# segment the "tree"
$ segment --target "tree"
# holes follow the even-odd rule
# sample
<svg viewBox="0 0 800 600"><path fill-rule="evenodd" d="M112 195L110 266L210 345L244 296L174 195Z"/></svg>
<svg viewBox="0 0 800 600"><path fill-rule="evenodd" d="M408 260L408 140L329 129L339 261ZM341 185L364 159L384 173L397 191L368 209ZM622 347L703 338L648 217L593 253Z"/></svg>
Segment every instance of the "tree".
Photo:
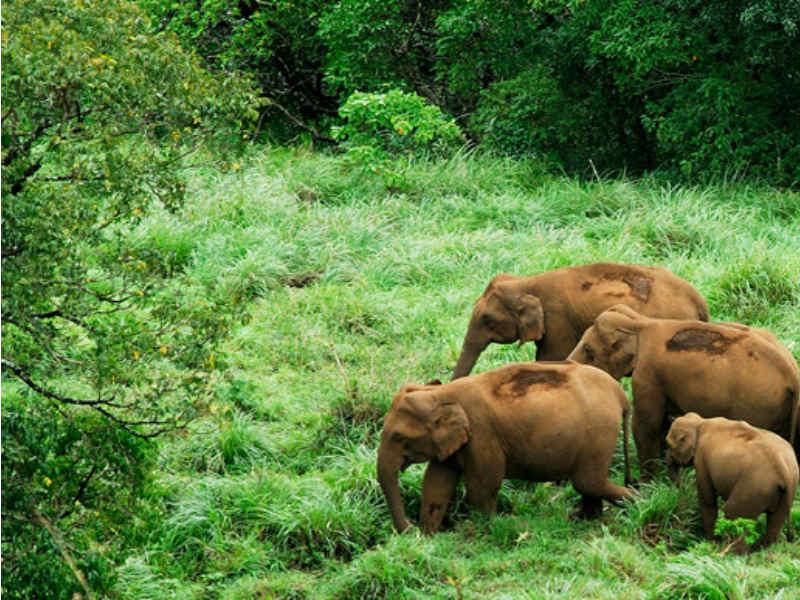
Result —
<svg viewBox="0 0 800 600"><path fill-rule="evenodd" d="M323 64L325 57L325 41L316 34L320 13L335 2L331 0L242 0L238 2L223 0L190 0L179 2L168 0L141 0L140 4L150 13L161 28L175 32L186 45L196 51L212 69L225 72L243 71L249 73L268 102L262 106L261 129L274 139L284 140L293 139L301 130L310 133L314 139L331 142L324 131L325 123L335 116L338 105L336 96L328 88L323 79Z"/></svg>
<svg viewBox="0 0 800 600"><path fill-rule="evenodd" d="M142 218L155 208L178 211L184 195L183 172L193 157L225 163L228 152L240 146L255 115L253 95L245 81L231 77L219 82L201 68L195 56L182 50L172 34L152 33L148 17L135 6L121 0L63 2L44 0L35 2L8 1L3 6L2 68L2 241L3 511L4 535L14 539L13 549L3 538L3 592L22 597L27 594L22 582L38 568L43 579L58 578L55 560L63 560L75 577L69 584L51 586L64 597L104 585L100 571L83 572L97 555L75 531L89 528L83 509L97 511L93 524L114 521L126 499L135 502L134 488L145 480L152 448L147 439L183 426L211 393L209 378L215 367L215 346L229 326L230 310L205 303L174 257L137 242L131 233ZM69 527L75 537L66 545L62 534ZM86 552L74 557L76 546Z"/></svg>

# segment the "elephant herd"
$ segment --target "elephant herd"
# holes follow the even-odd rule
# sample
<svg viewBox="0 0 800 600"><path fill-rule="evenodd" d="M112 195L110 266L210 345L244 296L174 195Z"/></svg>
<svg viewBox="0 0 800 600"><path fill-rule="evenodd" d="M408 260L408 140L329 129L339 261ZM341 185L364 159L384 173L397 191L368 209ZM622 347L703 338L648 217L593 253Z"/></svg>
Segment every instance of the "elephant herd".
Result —
<svg viewBox="0 0 800 600"><path fill-rule="evenodd" d="M706 536L713 537L718 497L723 497L726 518L767 516L767 532L754 548L774 543L787 519L798 487L800 377L794 357L770 332L736 323L710 323L707 302L691 284L662 268L610 263L599 263L558 269L525 278L501 274L493 278L475 305L451 383L405 384L395 396L384 423L378 455L378 478L397 531L409 529L398 483L398 473L413 463L428 462L423 479L419 524L425 534L438 531L459 479L464 479L468 503L487 512L495 512L498 491L504 477L540 481L570 481L582 498L577 517L594 518L602 514L602 499L614 503L634 497L628 457L629 400L618 380L629 375L633 396L632 426L642 481L650 480L664 458L673 478L679 465L694 464L700 508ZM518 363L469 376L481 352L491 343L509 343L535 341L538 362ZM626 486L610 481L609 469L622 425Z"/></svg>

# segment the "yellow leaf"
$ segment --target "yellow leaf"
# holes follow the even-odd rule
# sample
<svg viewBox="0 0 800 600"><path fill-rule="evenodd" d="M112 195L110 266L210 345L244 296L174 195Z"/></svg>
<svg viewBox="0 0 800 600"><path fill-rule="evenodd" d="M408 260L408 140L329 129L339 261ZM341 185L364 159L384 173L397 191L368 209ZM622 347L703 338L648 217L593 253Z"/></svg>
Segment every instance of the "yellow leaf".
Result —
<svg viewBox="0 0 800 600"><path fill-rule="evenodd" d="M48 477L46 476L43 478L44 482L48 487L52 485L52 480Z"/></svg>
<svg viewBox="0 0 800 600"><path fill-rule="evenodd" d="M140 354L138 351L134 350L133 353L134 359L137 360L139 359L140 355Z"/></svg>
<svg viewBox="0 0 800 600"><path fill-rule="evenodd" d="M166 355L168 350L166 346L167 345L162 345L162 346L159 351L162 355Z"/></svg>

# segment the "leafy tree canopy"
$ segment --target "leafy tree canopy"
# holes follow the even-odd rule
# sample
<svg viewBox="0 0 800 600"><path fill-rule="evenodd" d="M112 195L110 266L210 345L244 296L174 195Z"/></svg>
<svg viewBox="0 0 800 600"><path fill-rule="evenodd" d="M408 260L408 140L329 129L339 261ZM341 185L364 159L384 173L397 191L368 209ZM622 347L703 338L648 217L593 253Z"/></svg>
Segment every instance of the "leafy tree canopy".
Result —
<svg viewBox="0 0 800 600"><path fill-rule="evenodd" d="M16 555L3 545L4 593L33 563L39 549L51 558L67 551L58 534L75 516L76 503L103 509L112 497L116 506L123 504L132 484L142 480L149 453L139 441L182 426L213 391L209 382L216 365L215 346L228 327L230 310L196 301L196 286L180 273L186 259L151 247L133 235L138 222L154 210L178 211L182 201L184 169L193 162L227 164L227 156L247 138L254 116L254 96L243 80L232 77L219 81L203 70L196 57L182 49L172 34L152 32L148 16L133 4L119 0L32 1L8 1L3 5L2 62L2 269L3 385L11 387L3 402L3 519L14 531L15 550L34 544L30 556Z"/></svg>

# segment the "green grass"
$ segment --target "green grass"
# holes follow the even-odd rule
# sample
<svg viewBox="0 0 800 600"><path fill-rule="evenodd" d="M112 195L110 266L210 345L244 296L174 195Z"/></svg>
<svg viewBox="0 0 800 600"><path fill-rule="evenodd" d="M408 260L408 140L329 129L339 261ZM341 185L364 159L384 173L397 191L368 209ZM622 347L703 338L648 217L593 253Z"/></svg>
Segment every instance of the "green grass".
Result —
<svg viewBox="0 0 800 600"><path fill-rule="evenodd" d="M781 542L749 557L723 555L724 545L702 540L692 473L686 473L677 487L662 479L641 488L642 498L624 508L608 507L600 520L587 523L567 519L579 498L571 486L505 481L499 495L499 514L490 518L470 510L460 487L442 533L432 537L394 534L375 475L375 452L383 417L402 382L450 378L473 303L493 275L501 271L523 275L563 266L602 260L658 264L691 281L709 300L713 320L738 320L769 328L800 358L800 195L748 186L674 187L652 180L584 182L544 174L536 164L462 153L446 161L407 163L403 193L386 191L380 179L356 170L339 158L296 150L277 149L253 154L241 170L228 174L195 172L184 213L149 217L135 234L143 247L159 252L171 269L185 270L207 295L235 304L240 318L224 348L228 374L217 379L217 399L185 435L162 441L153 503L164 515L119 569L115 593L122 598L791 598L800 596L800 545ZM477 371L533 358L533 346L494 346L481 355ZM408 515L418 514L423 466L417 464L400 476ZM611 470L621 480L620 455Z"/></svg>

